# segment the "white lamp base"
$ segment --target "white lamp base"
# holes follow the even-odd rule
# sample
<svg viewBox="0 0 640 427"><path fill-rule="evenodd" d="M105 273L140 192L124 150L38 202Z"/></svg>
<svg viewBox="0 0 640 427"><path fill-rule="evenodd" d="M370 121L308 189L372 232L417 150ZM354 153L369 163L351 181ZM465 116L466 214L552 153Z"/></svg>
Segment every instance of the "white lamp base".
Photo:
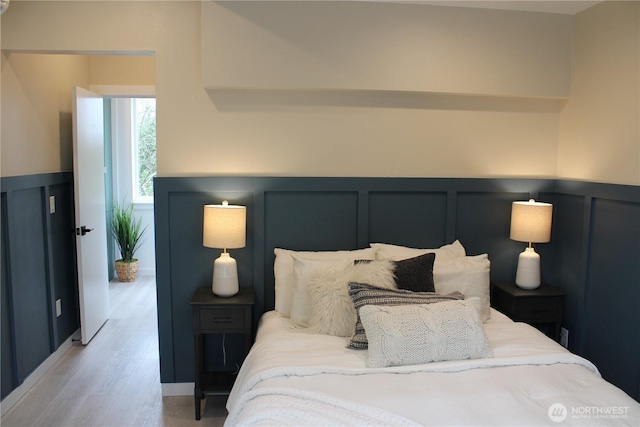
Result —
<svg viewBox="0 0 640 427"><path fill-rule="evenodd" d="M540 257L538 253L536 253L533 247L527 247L519 256L515 282L520 288L530 290L538 288L540 285Z"/></svg>
<svg viewBox="0 0 640 427"><path fill-rule="evenodd" d="M231 257L228 253L224 252L214 262L213 278L212 283L212 291L215 295L223 297L229 297L238 293L239 289L237 271L237 265L236 260Z"/></svg>

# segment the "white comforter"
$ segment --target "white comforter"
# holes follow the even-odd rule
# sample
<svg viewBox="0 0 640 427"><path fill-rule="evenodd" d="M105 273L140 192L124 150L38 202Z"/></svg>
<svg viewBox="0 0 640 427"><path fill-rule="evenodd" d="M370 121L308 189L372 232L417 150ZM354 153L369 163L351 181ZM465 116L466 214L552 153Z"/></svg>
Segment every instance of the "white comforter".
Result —
<svg viewBox="0 0 640 427"><path fill-rule="evenodd" d="M366 368L367 351L346 349L348 338L309 334L291 327L288 320L271 311L263 316L256 342L243 365L227 403L229 414L225 425L449 425L526 426L549 425L640 425L640 405L623 392L601 378L595 366L588 361L569 352L528 325L509 321L495 311L491 317L495 320L484 325L494 352L494 358L456 361L376 369Z"/></svg>

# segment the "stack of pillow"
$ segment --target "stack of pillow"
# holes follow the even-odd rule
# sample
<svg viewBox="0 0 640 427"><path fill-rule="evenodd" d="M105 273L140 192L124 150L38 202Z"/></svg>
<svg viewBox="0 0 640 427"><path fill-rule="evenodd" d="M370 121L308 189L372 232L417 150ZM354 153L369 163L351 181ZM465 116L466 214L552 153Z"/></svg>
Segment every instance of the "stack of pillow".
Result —
<svg viewBox="0 0 640 427"><path fill-rule="evenodd" d="M482 324L490 315L489 301L490 263L487 255L469 256L460 241L435 249L419 249L373 242L370 248L350 251L304 252L276 248L274 269L275 279L275 309L282 315L289 318L296 327L307 328L309 332L350 337L349 347L355 349L369 348L367 366L378 367L484 357L492 355Z"/></svg>

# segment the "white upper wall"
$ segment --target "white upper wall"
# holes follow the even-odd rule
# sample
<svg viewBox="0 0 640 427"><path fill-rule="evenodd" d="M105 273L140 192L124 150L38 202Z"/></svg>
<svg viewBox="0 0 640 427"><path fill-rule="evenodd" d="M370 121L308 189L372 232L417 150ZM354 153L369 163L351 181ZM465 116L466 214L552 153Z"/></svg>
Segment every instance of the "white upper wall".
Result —
<svg viewBox="0 0 640 427"><path fill-rule="evenodd" d="M2 49L38 51L72 51L88 53L155 52L156 61L156 93L158 105L158 171L161 176L229 174L311 176L359 176L528 177L557 175L561 108L568 89L573 16L562 15L432 7L405 4L383 5L368 2L326 3L320 11L318 5L281 2L278 14L268 14L263 2L204 3L194 2L22 2L15 2L2 17ZM5 105L3 100L2 151L7 144L33 144L19 137L23 133L4 120ZM6 161L24 165L24 173L30 173L28 159L12 158ZM340 8L341 14L331 15L331 6ZM3 57L2 93L5 88Z"/></svg>
<svg viewBox="0 0 640 427"><path fill-rule="evenodd" d="M58 172L72 170L72 86L77 85L86 86L89 81L89 62L87 57L75 55L38 55L38 60L34 63L34 55L10 54L2 54L1 125L1 158L0 172L5 176Z"/></svg>
<svg viewBox="0 0 640 427"><path fill-rule="evenodd" d="M561 123L558 153L558 176L563 178L640 185L640 1L607 1L577 15L574 38L573 73L571 96L561 115Z"/></svg>
<svg viewBox="0 0 640 427"><path fill-rule="evenodd" d="M202 7L202 46L203 82L205 87L349 89L407 91L508 96L565 97L569 95L571 63L571 30L572 16L562 15L418 5L351 2L203 2Z"/></svg>
<svg viewBox="0 0 640 427"><path fill-rule="evenodd" d="M90 54L154 53L158 73L151 77L152 82L162 82L156 93L159 98L166 100L166 120L160 120L158 127L159 139L170 140L161 136L168 133L162 128L173 129L184 126L180 123L175 123L171 118L171 109L180 109L182 95L192 93L200 87L197 66L199 54L199 14L200 6L198 2L97 2L92 1L66 2L41 2L15 1L2 16L2 95L13 83L5 78L6 67L12 67L11 51L42 52L50 53L68 52L83 53L77 57L92 58ZM29 147L36 143L30 125L5 121L5 114L15 106L2 99L2 176L42 173L25 153L26 148L15 155L4 155L16 151L8 148L18 146ZM71 152L64 162L54 157L46 158L48 171L71 170ZM106 76L94 69L90 72L96 77L96 84L115 84L114 74ZM119 81L119 84L136 85L149 83L137 71L131 75L132 81ZM91 81L88 73L84 81L76 79L68 83L69 89L74 83L88 88ZM121 66L120 60L109 65L110 73ZM31 68L38 68L36 58L30 58ZM37 103L39 93L35 91L36 95L30 102ZM193 71L192 77L185 73L185 68ZM69 120L67 134L70 140L71 129ZM25 122L30 123L38 118L29 117ZM146 69L150 69L148 60L144 60ZM54 129L50 129L51 135L59 135ZM41 66L42 71L46 77L47 68ZM21 90L27 92L24 87L33 83L28 81ZM184 90L183 83L190 88ZM202 93L203 100L209 99Z"/></svg>

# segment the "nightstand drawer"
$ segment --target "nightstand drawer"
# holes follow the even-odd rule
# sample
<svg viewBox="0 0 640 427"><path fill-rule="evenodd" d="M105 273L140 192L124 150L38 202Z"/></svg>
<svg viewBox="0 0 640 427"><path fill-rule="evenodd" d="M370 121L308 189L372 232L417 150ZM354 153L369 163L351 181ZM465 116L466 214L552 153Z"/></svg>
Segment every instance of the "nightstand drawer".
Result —
<svg viewBox="0 0 640 427"><path fill-rule="evenodd" d="M527 322L556 322L561 315L562 311L562 298L551 298L547 297L543 298L529 297L531 298L522 298L515 308L514 316L517 320Z"/></svg>
<svg viewBox="0 0 640 427"><path fill-rule="evenodd" d="M245 310L242 308L209 308L207 309L201 309L199 319L200 324L199 327L203 332L208 331L226 331L239 330L241 331L245 329Z"/></svg>
<svg viewBox="0 0 640 427"><path fill-rule="evenodd" d="M533 290L520 289L515 283L492 283L491 294L491 306L500 311L516 322L524 322L534 325L555 339L559 339L562 320L564 291L544 284ZM547 327L553 327L553 331L549 331Z"/></svg>

